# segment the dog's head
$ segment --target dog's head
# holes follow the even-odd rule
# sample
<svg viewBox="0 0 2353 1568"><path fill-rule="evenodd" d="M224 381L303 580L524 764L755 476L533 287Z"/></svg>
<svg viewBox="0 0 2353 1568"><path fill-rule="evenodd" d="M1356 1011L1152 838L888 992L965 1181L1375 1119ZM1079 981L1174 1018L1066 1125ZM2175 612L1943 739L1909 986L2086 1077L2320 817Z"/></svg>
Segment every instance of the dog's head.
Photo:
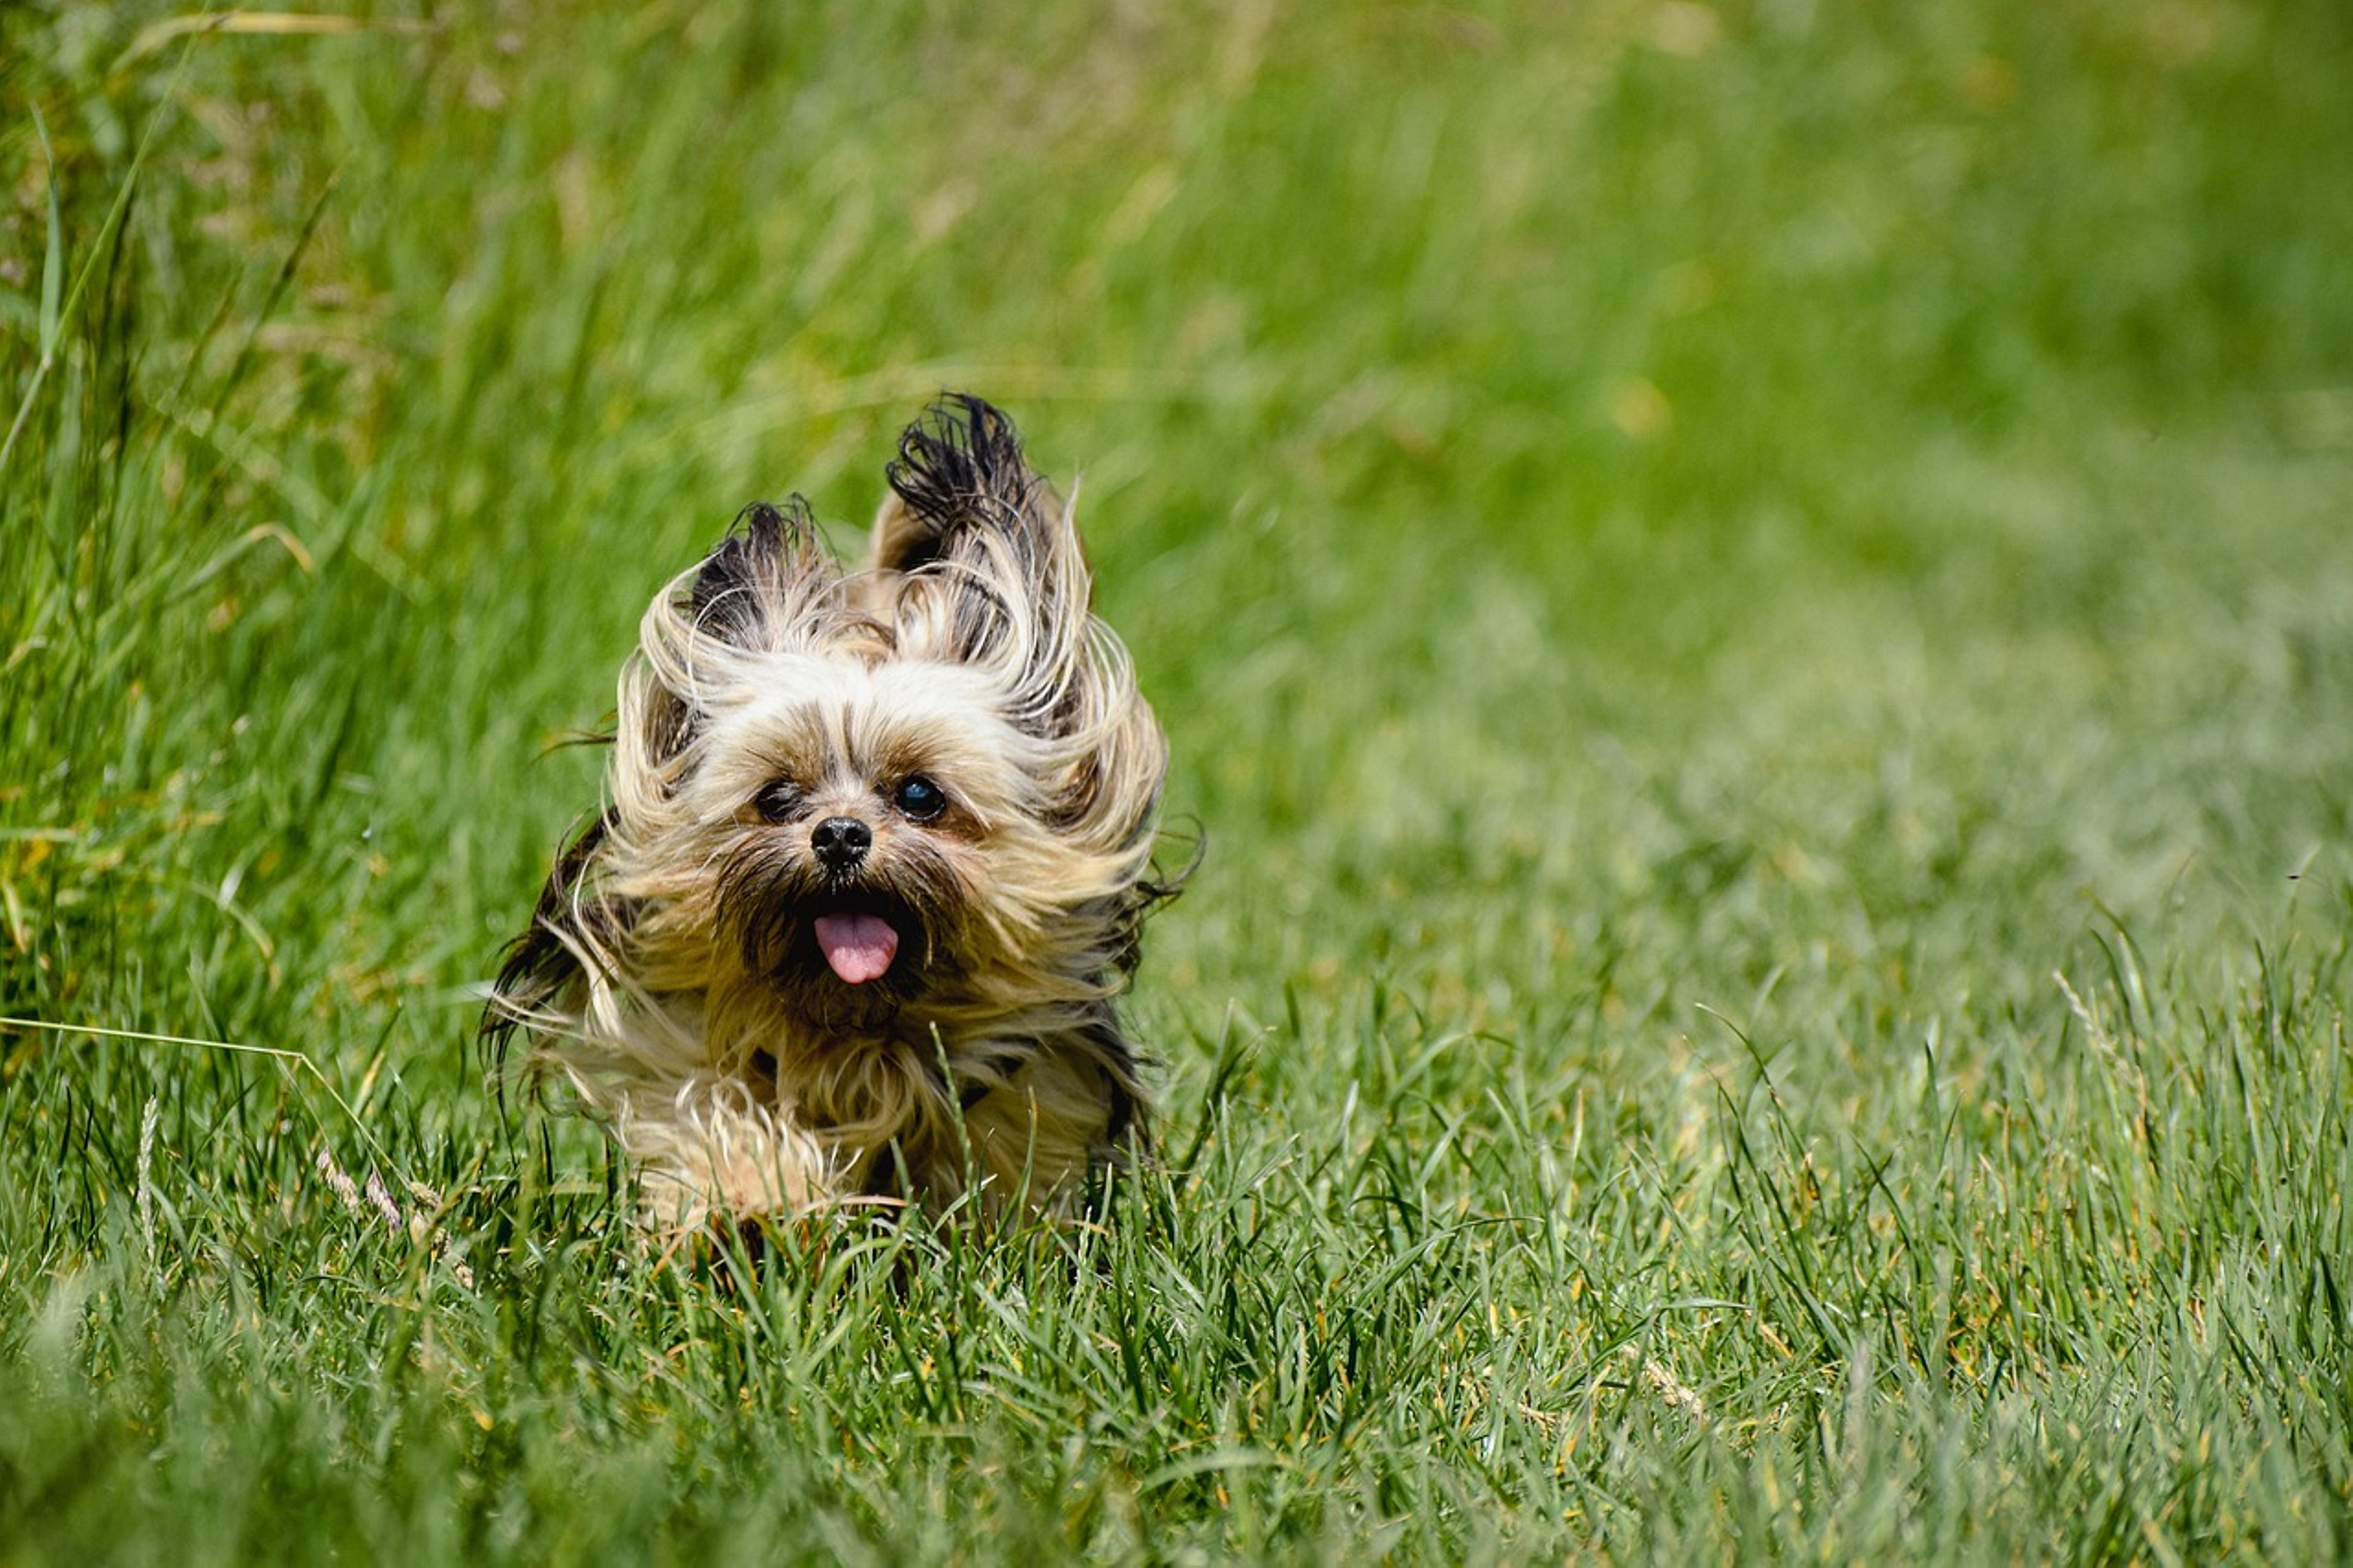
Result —
<svg viewBox="0 0 2353 1568"><path fill-rule="evenodd" d="M595 945L597 967L643 993L751 988L822 1032L877 1029L911 1007L934 1019L1099 1004L1132 969L1166 759L1164 743L1118 640L1090 611L1091 585L1071 511L1029 469L1011 423L976 397L948 398L902 436L869 566L844 572L825 554L799 505L749 508L729 538L653 601L623 685L607 807L586 872L567 889L569 947Z"/></svg>

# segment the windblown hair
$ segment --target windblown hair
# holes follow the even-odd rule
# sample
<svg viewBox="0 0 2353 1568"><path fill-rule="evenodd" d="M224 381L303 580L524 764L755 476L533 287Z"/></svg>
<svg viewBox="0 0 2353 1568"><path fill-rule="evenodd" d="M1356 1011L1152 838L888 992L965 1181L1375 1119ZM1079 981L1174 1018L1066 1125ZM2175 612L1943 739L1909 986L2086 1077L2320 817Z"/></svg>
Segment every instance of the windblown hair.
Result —
<svg viewBox="0 0 2353 1568"><path fill-rule="evenodd" d="M566 1083L639 1166L645 1219L664 1231L792 1215L860 1198L945 1207L970 1194L983 1215L1068 1210L1093 1171L1124 1159L1147 1138L1148 1091L1113 1005L1136 965L1141 920L1169 889L1151 869L1166 746L1117 637L1095 616L1073 512L1027 466L1014 426L987 402L947 396L902 436L866 569L844 572L820 548L801 502L748 508L724 542L654 598L622 677L605 808L558 856L529 929L510 946L481 1026L500 1058L521 1035L529 1069Z"/></svg>

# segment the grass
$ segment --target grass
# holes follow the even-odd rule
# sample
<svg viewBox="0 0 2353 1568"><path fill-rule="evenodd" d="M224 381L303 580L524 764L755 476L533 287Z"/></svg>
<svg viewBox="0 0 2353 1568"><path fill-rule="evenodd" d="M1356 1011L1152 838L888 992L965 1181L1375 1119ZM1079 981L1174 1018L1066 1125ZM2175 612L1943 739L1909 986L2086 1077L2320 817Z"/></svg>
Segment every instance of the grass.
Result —
<svg viewBox="0 0 2353 1568"><path fill-rule="evenodd" d="M1413 6L786 7L720 3L281 17L35 4L0 16L0 1560L1277 1557L2337 1560L2353 1549L2347 1013L2353 922L2353 192L2341 176L2353 20L2333 4ZM596 766L548 742L599 716L644 598L749 500L801 489L844 538L874 504L890 435L943 384L1007 404L1050 471L1082 471L1101 589L1174 739L1173 806L1207 832L1204 869L1154 930L1133 1016L1165 1063L1165 1152L1103 1233L976 1251L952 1230L814 1239L738 1282L658 1264L627 1237L627 1175L576 1123L498 1109L470 1052L474 998Z"/></svg>

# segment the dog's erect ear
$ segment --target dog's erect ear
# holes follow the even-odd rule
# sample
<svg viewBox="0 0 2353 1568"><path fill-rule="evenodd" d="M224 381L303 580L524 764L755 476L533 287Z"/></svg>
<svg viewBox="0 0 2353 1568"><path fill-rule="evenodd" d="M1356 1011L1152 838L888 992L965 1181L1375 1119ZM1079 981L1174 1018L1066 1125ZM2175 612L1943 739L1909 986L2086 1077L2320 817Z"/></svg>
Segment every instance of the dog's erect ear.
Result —
<svg viewBox="0 0 2353 1568"><path fill-rule="evenodd" d="M876 565L885 570L910 571L955 555L959 536L976 531L1033 546L1036 536L1050 525L1051 493L1027 464L1018 430L1003 412L976 396L947 394L901 436L898 457L886 470L892 494L876 525Z"/></svg>
<svg viewBox="0 0 2353 1568"><path fill-rule="evenodd" d="M805 501L794 495L780 507L763 502L744 508L734 529L703 562L694 576L684 605L696 631L736 647L757 650L782 647L805 622L812 599L832 578L829 564L818 545Z"/></svg>
<svg viewBox="0 0 2353 1568"><path fill-rule="evenodd" d="M876 568L934 584L936 591L902 593L898 633L902 650L956 660L987 673L1003 695L1007 718L1062 753L1052 789L1055 824L1068 835L1124 852L1147 837L1166 763L1165 747L1121 645L1091 614L1092 585L1072 510L1029 468L1014 424L993 405L968 395L952 395L905 431L887 475L893 493L876 523Z"/></svg>
<svg viewBox="0 0 2353 1568"><path fill-rule="evenodd" d="M673 581L652 603L640 627L639 657L624 680L617 738L630 777L646 768L658 769L686 751L702 721L696 694L726 679L721 671L739 655L781 651L803 644L826 619L838 574L817 541L805 502L794 496L780 506L758 502L743 510L729 534L695 569Z"/></svg>
<svg viewBox="0 0 2353 1568"><path fill-rule="evenodd" d="M988 671L1007 695L1010 717L1037 734L1066 734L1074 721L1072 684L1089 666L1091 584L1071 511L1029 467L1013 422L993 405L970 395L949 395L906 429L887 474L892 495L876 523L876 564L881 570L933 575L941 593L918 596L929 625L902 627L902 642Z"/></svg>

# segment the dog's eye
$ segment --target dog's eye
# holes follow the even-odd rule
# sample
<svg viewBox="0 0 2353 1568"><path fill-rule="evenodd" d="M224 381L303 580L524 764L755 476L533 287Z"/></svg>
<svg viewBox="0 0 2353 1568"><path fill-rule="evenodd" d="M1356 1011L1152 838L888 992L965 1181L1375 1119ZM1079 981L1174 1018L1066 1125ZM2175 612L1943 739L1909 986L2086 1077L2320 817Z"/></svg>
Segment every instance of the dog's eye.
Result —
<svg viewBox="0 0 2353 1568"><path fill-rule="evenodd" d="M892 803L901 813L916 822L930 821L940 816L948 804L945 795L933 781L921 774L912 774L899 783L892 794Z"/></svg>
<svg viewBox="0 0 2353 1568"><path fill-rule="evenodd" d="M753 805L762 817L772 823L784 823L800 814L804 802L803 793L790 780L781 779L773 780L762 787L754 797Z"/></svg>

